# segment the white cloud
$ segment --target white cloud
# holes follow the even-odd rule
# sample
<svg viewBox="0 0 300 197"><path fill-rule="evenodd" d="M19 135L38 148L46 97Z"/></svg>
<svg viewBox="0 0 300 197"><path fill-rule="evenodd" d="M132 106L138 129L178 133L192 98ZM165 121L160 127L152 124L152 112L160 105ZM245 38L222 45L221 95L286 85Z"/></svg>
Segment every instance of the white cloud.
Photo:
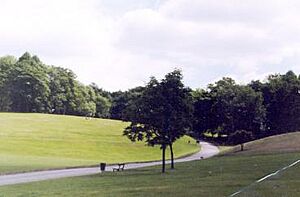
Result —
<svg viewBox="0 0 300 197"><path fill-rule="evenodd" d="M75 0L26 0L2 0L0 10L0 56L8 54L19 56L26 51L37 54L45 63L65 66L73 69L81 81L86 83L95 82L101 87L110 90L125 89L145 84L151 75L161 77L176 67L182 68L185 76L185 82L194 88L205 85L224 76L232 76L241 82L246 82L252 79L263 78L267 73L284 72L290 69L300 73L300 12L300 3L295 0L251 0L247 1L227 0L222 1L216 0L205 1L201 0L109 0L89 0L85 1Z"/></svg>
<svg viewBox="0 0 300 197"><path fill-rule="evenodd" d="M284 72L289 69L297 70L294 66L281 64L288 57L299 49L299 43L298 36L300 32L297 24L299 20L300 16L297 11L300 5L297 1L218 1L214 0L210 1L192 0L187 1L179 0L171 0L163 4L158 11L148 10L140 10L132 11L124 17L122 23L124 31L120 38L121 47L128 49L133 53L151 55L155 58L160 59L168 59L174 61L183 66L183 69L188 71L186 74L187 82L194 87L208 83L210 79L215 79L225 75L229 76L233 76L239 81L248 81L252 79L262 78L262 74L267 74L271 72Z"/></svg>

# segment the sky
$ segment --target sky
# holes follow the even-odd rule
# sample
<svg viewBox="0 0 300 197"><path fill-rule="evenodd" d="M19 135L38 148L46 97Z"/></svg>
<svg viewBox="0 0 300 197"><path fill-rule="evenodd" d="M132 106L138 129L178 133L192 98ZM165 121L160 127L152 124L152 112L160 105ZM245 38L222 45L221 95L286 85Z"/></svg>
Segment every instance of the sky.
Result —
<svg viewBox="0 0 300 197"><path fill-rule="evenodd" d="M70 68L76 73L78 80L86 84L94 82L100 87L109 91L125 90L146 84L152 75L159 79L176 68L181 69L184 76L184 83L192 88L203 88L225 76L234 78L238 83L246 84L252 80L265 80L268 75L276 73L284 73L292 69L296 74L300 74L300 1L296 0L150 0L13 0L0 0L0 56L11 55L19 57L26 51L36 55L46 64Z"/></svg>

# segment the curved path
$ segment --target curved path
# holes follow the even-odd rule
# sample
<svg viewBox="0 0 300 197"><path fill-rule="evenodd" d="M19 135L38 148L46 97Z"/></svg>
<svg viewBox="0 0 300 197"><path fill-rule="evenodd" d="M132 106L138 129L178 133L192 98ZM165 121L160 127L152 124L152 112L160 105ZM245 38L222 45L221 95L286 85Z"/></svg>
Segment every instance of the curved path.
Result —
<svg viewBox="0 0 300 197"><path fill-rule="evenodd" d="M92 167L88 168L77 168L71 169L55 170L43 171L23 173L18 174L6 175L0 176L0 186L17 184L21 183L25 183L38 181L54 179L69 177L81 176L95 174L100 173L99 167ZM217 147L209 143L205 142L200 142L201 147L201 151L192 155L182 158L174 160L176 163L180 162L184 162L203 159L211 157L219 153L219 151ZM155 162L133 163L129 163L125 165L125 169L131 169L151 166L160 165L162 161L153 161ZM106 167L106 171L112 171L113 168L116 168L116 165L110 165ZM170 164L170 161L165 162Z"/></svg>

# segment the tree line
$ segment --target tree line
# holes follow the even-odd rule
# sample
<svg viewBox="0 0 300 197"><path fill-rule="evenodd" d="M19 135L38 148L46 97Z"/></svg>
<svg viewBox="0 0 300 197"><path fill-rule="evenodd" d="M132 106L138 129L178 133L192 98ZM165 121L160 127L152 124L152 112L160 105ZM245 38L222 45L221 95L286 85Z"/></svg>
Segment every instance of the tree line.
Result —
<svg viewBox="0 0 300 197"><path fill-rule="evenodd" d="M193 92L195 101L194 104L195 109L194 118L194 131L197 131L197 134L209 133L218 137L214 140L219 140L223 143L230 143L237 144L237 138L243 130L248 135L243 137L249 139L257 139L268 136L289 132L300 131L300 77L291 71L289 71L285 74L277 74L268 76L264 82L257 81L253 81L246 85L240 85L235 83L235 81L229 78L224 78L213 84L208 85L207 90L200 89Z"/></svg>
<svg viewBox="0 0 300 197"><path fill-rule="evenodd" d="M96 84L92 84L87 86L76 80L76 75L69 69L47 65L43 64L37 56L32 56L27 52L18 59L12 56L0 57L0 111L9 112L32 112L45 113L62 114L86 116L92 116L105 118L109 117L109 112L111 104L110 94L103 90L98 88Z"/></svg>
<svg viewBox="0 0 300 197"><path fill-rule="evenodd" d="M210 84L204 89L198 89L194 90L187 88L192 98L189 104L193 107L192 127L190 134L196 136L203 136L203 134L208 134L227 139L237 130L245 130L251 132L254 138L258 138L270 135L300 130L300 77L291 71L284 74L276 74L268 76L264 82L258 81L253 81L245 85L237 84L232 78L224 78L212 84ZM160 83L155 78L151 78L149 83L142 87L138 87L125 91L109 92L100 88L94 83L88 85L84 85L77 80L75 73L68 69L54 66L44 65L37 56L32 56L27 52L18 59L12 56L0 57L0 111L15 112L32 112L90 116L115 119L129 121L133 121L132 112L132 108L139 98L151 84L155 82ZM181 77L181 73L177 70L168 74L177 76L177 81L173 79L172 83L181 83L180 86L184 87ZM167 74L165 80L169 79Z"/></svg>
<svg viewBox="0 0 300 197"><path fill-rule="evenodd" d="M166 148L170 149L172 162L174 157L173 150L173 143L184 135L189 135L198 139L205 138L223 144L240 144L250 140L288 132L300 131L300 77L291 71L284 74L276 74L268 76L264 81L251 81L248 85L237 84L233 79L225 77L217 82L210 84L204 89L193 90L183 84L181 71L176 69L168 74L161 80L152 77L146 85L123 91L109 92L99 88L96 84L84 85L77 80L75 75L71 70L59 67L46 65L36 56L26 53L18 59L12 56L0 57L0 111L13 112L32 112L74 115L116 119L131 122L130 126L124 130L124 134L132 141L144 140L150 146L160 145L162 152L162 159L164 165ZM175 167L173 161L171 167Z"/></svg>
<svg viewBox="0 0 300 197"><path fill-rule="evenodd" d="M276 74L268 76L263 82L259 81L253 81L245 85L237 84L233 79L225 77L218 81L209 85L204 89L198 89L194 90L187 88L192 99L188 101L193 114L190 119L192 127L188 132L189 135L198 138L206 138L224 144L237 144L244 139L250 140L283 133L300 131L300 76L297 76L293 71L289 71L285 74ZM114 97L111 108L111 118L129 121L134 121L132 114L134 103L137 103L140 97L156 79L152 78L148 84L144 87L139 87L131 89L125 92L119 92L113 93ZM243 139L236 141L238 135L243 135ZM161 98L157 97L156 103L161 102Z"/></svg>

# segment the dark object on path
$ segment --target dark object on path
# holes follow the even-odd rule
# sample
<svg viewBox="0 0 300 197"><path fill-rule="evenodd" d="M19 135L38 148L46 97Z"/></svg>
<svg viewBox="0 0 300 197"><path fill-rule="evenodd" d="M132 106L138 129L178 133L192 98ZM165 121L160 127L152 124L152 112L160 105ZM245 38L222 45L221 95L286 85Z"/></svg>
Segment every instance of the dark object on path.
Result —
<svg viewBox="0 0 300 197"><path fill-rule="evenodd" d="M106 163L100 163L100 168L101 172L105 171Z"/></svg>
<svg viewBox="0 0 300 197"><path fill-rule="evenodd" d="M116 171L123 171L125 166L125 163L119 163L118 166L118 168L113 168L113 172Z"/></svg>

